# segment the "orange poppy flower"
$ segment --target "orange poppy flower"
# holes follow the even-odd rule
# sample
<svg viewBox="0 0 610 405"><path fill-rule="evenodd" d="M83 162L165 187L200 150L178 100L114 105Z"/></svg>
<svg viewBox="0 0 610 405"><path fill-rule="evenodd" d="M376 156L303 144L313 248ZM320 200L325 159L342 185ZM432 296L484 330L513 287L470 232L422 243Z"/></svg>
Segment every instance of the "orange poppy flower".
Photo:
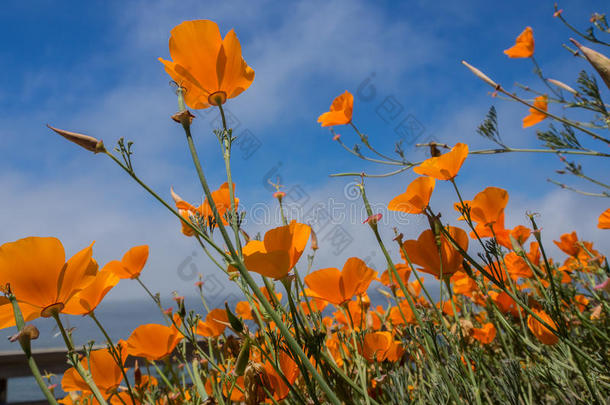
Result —
<svg viewBox="0 0 610 405"><path fill-rule="evenodd" d="M221 379L219 375L216 379L216 383L220 386L222 390L222 394L230 399L230 401L240 403L245 400L245 385L244 376L239 376L235 378L234 382L229 378L223 378ZM214 393L213 394L212 383L211 378L214 378L212 374L206 381L204 387L206 391L209 396L213 397ZM226 375L230 375L230 372L225 372ZM221 364L220 368L223 369L224 368ZM238 388L240 386L241 390Z"/></svg>
<svg viewBox="0 0 610 405"><path fill-rule="evenodd" d="M438 180L451 180L457 175L464 161L468 154L468 146L463 143L457 143L450 151L437 157L433 157L429 158L413 169L415 173L432 177Z"/></svg>
<svg viewBox="0 0 610 405"><path fill-rule="evenodd" d="M89 370L94 381L101 392L106 396L108 396L117 390L123 378L123 375L119 366L116 362L114 358L107 349L98 349L90 352L89 359L83 357L80 361L84 369ZM73 366L64 373L61 383L62 388L65 392L80 391L87 394L92 391Z"/></svg>
<svg viewBox="0 0 610 405"><path fill-rule="evenodd" d="M547 114L541 112L534 108L529 108L529 115L523 118L523 128L530 127L542 121L547 118ZM534 101L533 106L541 110L546 111L548 110L548 99L546 95L535 97Z"/></svg>
<svg viewBox="0 0 610 405"><path fill-rule="evenodd" d="M523 245L531 235L531 230L528 228L522 225L518 225L510 231L510 235L521 245ZM507 248L511 248L511 246L506 246Z"/></svg>
<svg viewBox="0 0 610 405"><path fill-rule="evenodd" d="M58 239L50 237L28 237L14 242L6 243L0 247L0 279L3 285L8 284L17 300L26 322L41 317L51 317L53 313L62 313L65 307L76 294L94 281L97 274L98 265L92 258L92 244L86 248L77 253L66 262L64 248ZM12 307L6 300L4 305L0 305L0 328L12 327L15 323L13 316Z"/></svg>
<svg viewBox="0 0 610 405"><path fill-rule="evenodd" d="M192 220L194 224L198 223L201 225L216 226L214 215L207 197L199 207L194 206L184 200L176 193L171 189L171 194L180 215L187 219ZM231 209L230 193L228 183L225 182L216 190L211 193L212 197L222 221L225 226L229 224L224 215ZM181 219L182 227L181 232L186 236L193 236L196 232ZM235 197L236 210L239 204L239 198ZM233 190L235 193L235 184L233 184Z"/></svg>
<svg viewBox="0 0 610 405"><path fill-rule="evenodd" d="M383 284L389 287L394 287L398 288L399 284L394 276L394 272L388 269L383 272L379 278L379 281ZM400 263L395 265L396 271L403 282L406 286L411 273L411 269L409 265ZM390 282L390 274L392 277Z"/></svg>
<svg viewBox="0 0 610 405"><path fill-rule="evenodd" d="M265 234L264 241L252 240L246 244L243 249L244 261L248 270L256 272L264 276L276 279L280 279L287 275L290 270L295 266L304 250L310 235L311 229L308 225L298 223L293 219L290 224L269 230Z"/></svg>
<svg viewBox="0 0 610 405"><path fill-rule="evenodd" d="M406 300L400 302L398 306L391 307L387 319L393 326L402 325L406 322L410 324L415 324L417 323L415 315L411 309L409 304Z"/></svg>
<svg viewBox="0 0 610 405"><path fill-rule="evenodd" d="M601 229L610 229L610 208L609 208L602 213L599 218L597 227Z"/></svg>
<svg viewBox="0 0 610 405"><path fill-rule="evenodd" d="M548 345L552 345L557 344L559 340L557 336L536 319L529 314L527 321L528 327L532 334L542 343ZM556 329L557 325L548 314L541 310L532 309L532 311L536 314L547 324L552 327Z"/></svg>
<svg viewBox="0 0 610 405"><path fill-rule="evenodd" d="M179 330L173 325L169 327L157 324L146 324L137 327L126 341L126 349L128 354L135 357L143 357L150 361L160 360L170 355L183 337Z"/></svg>
<svg viewBox="0 0 610 405"><path fill-rule="evenodd" d="M453 290L454 294L459 294L467 296L472 297L473 292L478 291L478 287L476 282L472 278L462 271L458 271L451 277L451 281L453 286Z"/></svg>
<svg viewBox="0 0 610 405"><path fill-rule="evenodd" d="M105 296L121 279L106 265L96 276L93 282L82 290L75 294L71 300L66 304L62 312L71 315L83 315L88 314L95 310Z"/></svg>
<svg viewBox="0 0 610 405"><path fill-rule="evenodd" d="M317 312L321 312L330 304L326 300L314 297L309 297L309 307L306 302L302 301L300 304L303 311L306 315L310 315L311 312L312 311ZM310 310L311 307L311 311Z"/></svg>
<svg viewBox="0 0 610 405"><path fill-rule="evenodd" d="M116 275L121 279L133 279L138 278L146 263L149 255L149 248L146 244L141 246L137 246L130 249L125 253L121 261L115 261L111 262L106 265Z"/></svg>
<svg viewBox="0 0 610 405"><path fill-rule="evenodd" d="M364 294L372 280L377 276L377 272L366 266L366 264L360 259L353 257L347 260L341 272L336 268L328 268L315 271L307 275L304 280L309 288L308 295L314 297L326 300L336 305L340 305L351 300L356 295Z"/></svg>
<svg viewBox="0 0 610 405"><path fill-rule="evenodd" d="M225 331L226 327L229 322L227 313L225 309L213 309L207 314L205 322L201 320L199 321L196 330L196 334L207 337L216 337L221 335Z"/></svg>
<svg viewBox="0 0 610 405"><path fill-rule="evenodd" d="M370 362L388 360L388 354L395 361L402 356L403 351L400 342L395 342L391 333L386 331L382 331L380 332L374 332L368 333L364 336L363 343L361 347L361 355Z"/></svg>
<svg viewBox="0 0 610 405"><path fill-rule="evenodd" d="M347 124L351 122L353 109L353 95L347 91L346 91L334 99L330 107L330 111L326 112L319 116L317 122L321 123L321 126L324 127Z"/></svg>
<svg viewBox="0 0 610 405"><path fill-rule="evenodd" d="M564 234L560 236L560 241L553 241L557 247L565 253L570 256L577 256L580 250L580 246L577 244L578 240L577 232L573 232Z"/></svg>
<svg viewBox="0 0 610 405"><path fill-rule="evenodd" d="M172 29L169 44L169 49L172 60L168 61L159 57L160 62L164 64L166 72L180 85L186 89L185 102L190 108L197 109L207 108L211 105L223 104L228 99L236 97L250 86L254 78L254 70L248 66L242 57L241 46L234 31L229 31L223 40L216 23L208 20L184 21Z"/></svg>
<svg viewBox="0 0 610 405"><path fill-rule="evenodd" d="M407 188L405 193L399 195L391 200L388 205L388 209L394 211L398 211L410 214L422 214L427 206L428 206L430 198L435 186L435 178L423 176L417 178L411 182Z"/></svg>
<svg viewBox="0 0 610 405"><path fill-rule="evenodd" d="M481 328L472 328L472 337L477 340L486 345L491 343L496 337L497 331L493 323L489 323L484 324Z"/></svg>
<svg viewBox="0 0 610 405"><path fill-rule="evenodd" d="M440 249L436 243L436 238L433 231L429 229L421 233L417 240L408 240L404 242L403 246L411 261L415 264L422 267L422 271L433 275L438 278L442 276L443 278L449 277L462 268L462 263L463 257L459 252L442 233L439 235L440 241ZM447 230L450 235L465 252L468 248L468 237L465 231L459 228L448 226Z"/></svg>
<svg viewBox="0 0 610 405"><path fill-rule="evenodd" d="M517 303L505 292L490 291L488 294L489 296L496 305L501 312L505 314L510 314L515 317L519 316L520 309Z"/></svg>
<svg viewBox="0 0 610 405"><path fill-rule="evenodd" d="M282 377L278 373L270 362L268 360L264 365L265 372L275 400L280 401L288 396L290 389ZM278 364L279 368L289 384L293 385L299 375L299 369L295 361L284 350L280 350L278 357Z"/></svg>
<svg viewBox="0 0 610 405"><path fill-rule="evenodd" d="M534 41L533 32L532 28L528 26L517 38L514 46L504 51L507 56L511 58L527 58L533 56L535 46Z"/></svg>
<svg viewBox="0 0 610 405"><path fill-rule="evenodd" d="M333 313L335 320L347 328L352 328L357 331L369 328L375 330L381 329L381 320L378 313L374 311L369 312L367 307L362 302L356 301L349 301L346 306L344 311L339 310Z"/></svg>
<svg viewBox="0 0 610 405"><path fill-rule="evenodd" d="M248 301L241 301L236 304L236 308L235 310L237 315L243 319L248 320L254 320L254 318L250 304Z"/></svg>
<svg viewBox="0 0 610 405"><path fill-rule="evenodd" d="M503 189L494 187L488 187L476 195L472 201L469 201L467 205L470 207L470 216L473 221L486 226L498 222L503 214L509 198L507 191Z"/></svg>

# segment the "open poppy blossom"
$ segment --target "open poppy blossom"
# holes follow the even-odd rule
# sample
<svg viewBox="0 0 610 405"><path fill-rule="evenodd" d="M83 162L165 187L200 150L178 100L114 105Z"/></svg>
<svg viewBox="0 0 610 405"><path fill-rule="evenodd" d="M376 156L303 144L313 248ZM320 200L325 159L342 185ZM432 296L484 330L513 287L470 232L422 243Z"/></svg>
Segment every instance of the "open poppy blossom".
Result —
<svg viewBox="0 0 610 405"><path fill-rule="evenodd" d="M196 334L207 337L216 337L221 335L225 330L229 321L227 313L225 309L213 309L207 314L205 322L201 320L197 323Z"/></svg>
<svg viewBox="0 0 610 405"><path fill-rule="evenodd" d="M309 288L308 296L320 298L330 302L336 305L340 305L351 300L355 295L364 294L370 283L377 275L375 271L371 269L360 259L353 257L347 260L341 272L336 268L328 268L315 271L306 276L304 280Z"/></svg>
<svg viewBox="0 0 610 405"><path fill-rule="evenodd" d="M423 176L417 178L411 182L404 193L392 199L388 205L388 209L394 211L398 211L410 214L422 214L427 206L428 206L430 198L435 186L435 179L432 177Z"/></svg>
<svg viewBox="0 0 610 405"><path fill-rule="evenodd" d="M511 58L527 58L533 56L535 46L532 28L528 26L524 30L516 39L514 46L504 51L507 56Z"/></svg>
<svg viewBox="0 0 610 405"><path fill-rule="evenodd" d="M92 350L89 354L89 358L83 357L80 361L82 367L90 372L95 383L105 397L116 392L123 378L121 370L114 358L107 349ZM90 393L91 389L83 379L75 368L71 366L64 374L61 383L62 389L67 392L78 391L85 393Z"/></svg>
<svg viewBox="0 0 610 405"><path fill-rule="evenodd" d="M547 118L547 114L541 112L534 108L529 108L529 115L523 118L523 128L525 128L533 126ZM546 111L548 110L548 99L546 95L535 97L534 101L533 106L541 110Z"/></svg>
<svg viewBox="0 0 610 405"><path fill-rule="evenodd" d="M82 290L75 294L71 300L66 304L62 312L71 315L83 315L88 314L95 310L102 300L111 289L117 285L120 279L107 265L96 276L93 282Z"/></svg>
<svg viewBox="0 0 610 405"><path fill-rule="evenodd" d="M610 229L610 208L606 210L600 215L600 216L598 220L598 228L603 229Z"/></svg>
<svg viewBox="0 0 610 405"><path fill-rule="evenodd" d="M497 331L493 323L489 322L485 324L480 328L472 328L472 337L480 342L485 345L490 343L496 338Z"/></svg>
<svg viewBox="0 0 610 405"><path fill-rule="evenodd" d="M436 157L429 158L413 169L415 173L435 178L437 180L450 180L456 177L468 153L468 146L463 143L458 143L448 152Z"/></svg>
<svg viewBox="0 0 610 405"><path fill-rule="evenodd" d="M3 285L8 284L17 301L26 322L41 317L49 317L62 312L76 294L91 284L96 278L98 267L92 256L92 244L79 252L66 261L63 245L58 239L50 237L28 237L14 242L6 243L0 247L0 279ZM15 325L12 308L8 300L3 305L0 301L0 318L3 322L0 329Z"/></svg>
<svg viewBox="0 0 610 405"><path fill-rule="evenodd" d="M553 241L556 246L565 253L570 256L577 256L580 250L580 246L577 244L578 240L577 232L573 232L564 234L560 236L560 241Z"/></svg>
<svg viewBox="0 0 610 405"><path fill-rule="evenodd" d="M411 261L415 264L422 267L421 270L438 278L443 277L449 277L462 268L462 263L463 257L459 252L451 243L443 233L439 235L441 248L437 247L435 233L429 229L421 233L417 240L408 240L403 243L404 248ZM468 236L465 231L459 228L448 226L447 231L460 247L465 251L468 249Z"/></svg>
<svg viewBox="0 0 610 405"><path fill-rule="evenodd" d="M170 355L183 337L180 331L173 325L168 327L163 325L155 324L145 324L137 327L126 341L126 349L128 354L135 357L143 357L150 361L162 359Z"/></svg>
<svg viewBox="0 0 610 405"><path fill-rule="evenodd" d="M395 342L391 333L386 331L382 331L380 332L374 332L368 333L364 336L363 343L361 350L363 357L370 362L380 362L386 360L395 361L404 354L404 349L399 342Z"/></svg>
<svg viewBox="0 0 610 405"><path fill-rule="evenodd" d="M290 389L288 384L293 385L299 375L299 369L295 361L284 350L280 350L278 356L278 365L281 372L286 379L286 381L281 377L270 362L266 361L264 365L265 372L270 386L273 397L276 401L280 401L288 396Z"/></svg>
<svg viewBox="0 0 610 405"><path fill-rule="evenodd" d="M252 240L245 245L243 249L244 261L248 270L253 271L267 277L276 279L280 279L287 275L290 270L296 265L305 248L311 232L311 228L308 225L297 223L294 219L290 224L269 230L265 234L264 241Z"/></svg>
<svg viewBox="0 0 610 405"><path fill-rule="evenodd" d="M172 29L169 44L169 49L172 60L159 59L164 65L166 71L178 84L186 89L185 102L192 109L202 109L214 105L224 104L226 100L237 96L249 87L254 79L254 70L248 66L242 57L241 46L234 31L229 31L223 40L216 22L207 20L184 21Z"/></svg>
<svg viewBox="0 0 610 405"><path fill-rule="evenodd" d="M133 279L138 278L146 263L149 255L149 248L146 244L141 246L137 246L130 249L125 253L121 261L115 261L111 262L106 265L111 271L121 279Z"/></svg>
<svg viewBox="0 0 610 405"><path fill-rule="evenodd" d="M334 99L332 105L331 103L330 111L326 112L319 116L317 122L321 123L322 128L323 127L342 125L350 123L352 119L353 105L353 96L350 92L346 91Z"/></svg>
<svg viewBox="0 0 610 405"><path fill-rule="evenodd" d="M548 345L553 345L558 343L559 339L552 331L547 328L535 318L533 316L529 315L527 320L527 324L529 329L536 338L542 343ZM545 323L554 328L558 328L556 324L548 314L541 310L533 309L533 312L537 314Z"/></svg>
<svg viewBox="0 0 610 405"><path fill-rule="evenodd" d="M206 196L203 203L197 208L184 200L171 188L171 194L180 215L185 218L192 220L194 224L198 224L204 226L216 226L215 218L210 204ZM227 212L231 210L231 204L229 187L227 181L216 190L211 193L212 197L222 221L223 225L229 225L225 216ZM187 224L181 220L182 226L181 232L186 236L193 236L196 232ZM235 197L235 209L239 204L239 198ZM235 193L235 183L233 183L233 190Z"/></svg>
<svg viewBox="0 0 610 405"><path fill-rule="evenodd" d="M394 276L394 272L391 271L391 269L386 269L379 278L379 281L383 284L390 287L396 287L396 288L400 285L398 281ZM396 272L401 279L406 286L411 273L411 269L409 265L401 263L395 265Z"/></svg>
<svg viewBox="0 0 610 405"><path fill-rule="evenodd" d="M473 221L486 226L491 225L499 221L500 217L503 219L503 214L509 198L507 191L503 189L495 187L487 187L486 189L477 194L473 200L468 203L470 210L470 216Z"/></svg>

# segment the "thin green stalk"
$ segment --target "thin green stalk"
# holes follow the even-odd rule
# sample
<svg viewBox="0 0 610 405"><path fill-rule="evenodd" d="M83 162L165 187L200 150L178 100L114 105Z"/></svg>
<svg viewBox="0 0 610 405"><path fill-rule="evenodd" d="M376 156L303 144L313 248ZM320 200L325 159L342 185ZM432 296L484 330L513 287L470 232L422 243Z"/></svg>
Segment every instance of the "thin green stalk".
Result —
<svg viewBox="0 0 610 405"><path fill-rule="evenodd" d="M84 369L81 363L77 358L75 361L76 351L70 338L68 335L61 321L57 311L53 311L52 316L56 322L66 345L68 349L68 355L71 359L74 367L83 380L88 385L97 401L102 405L107 405L107 403L91 376L90 372Z"/></svg>
<svg viewBox="0 0 610 405"><path fill-rule="evenodd" d="M125 367L123 360L121 355L116 348L112 340L107 333L105 329L94 314L94 311L90 311L89 315L103 334L105 338L120 369L127 387L129 395L133 404L136 405L136 400L129 380L126 374Z"/></svg>
<svg viewBox="0 0 610 405"><path fill-rule="evenodd" d="M53 405L57 405L57 402L54 396L50 391L43 379L39 369L31 351L31 343L29 338L27 339L18 339L21 347L26 357L28 365L38 385L49 404ZM16 298L13 294L8 294L8 298L12 305L13 312L18 332L21 333L21 332L25 326L25 322Z"/></svg>

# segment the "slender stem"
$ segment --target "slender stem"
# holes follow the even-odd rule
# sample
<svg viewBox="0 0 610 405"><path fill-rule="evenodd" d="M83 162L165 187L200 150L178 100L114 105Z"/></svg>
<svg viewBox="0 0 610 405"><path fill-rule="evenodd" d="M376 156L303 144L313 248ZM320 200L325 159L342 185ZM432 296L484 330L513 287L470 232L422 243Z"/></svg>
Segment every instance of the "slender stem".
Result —
<svg viewBox="0 0 610 405"><path fill-rule="evenodd" d="M68 349L68 355L72 361L74 367L78 373L91 390L94 396L101 405L107 405L107 403L91 376L90 371L84 369L81 363L78 359L75 359L76 351L71 340L66 331L60 319L58 312L52 312L52 316L56 322L66 345Z"/></svg>
<svg viewBox="0 0 610 405"><path fill-rule="evenodd" d="M89 315L96 324L100 330L103 334L111 350L120 369L127 387L133 405L136 405L136 401L134 395L130 382L126 374L125 367L123 360L121 355L116 348L112 340L107 333L105 329L94 314L94 311L90 311Z"/></svg>
<svg viewBox="0 0 610 405"><path fill-rule="evenodd" d="M43 393L47 401L52 405L57 405L57 401L45 383L35 360L31 352L31 347L30 338L25 339L19 339L19 342L28 362L28 365L39 387ZM20 334L25 326L25 322L16 298L13 294L9 294L8 298L12 305L13 312L17 329Z"/></svg>

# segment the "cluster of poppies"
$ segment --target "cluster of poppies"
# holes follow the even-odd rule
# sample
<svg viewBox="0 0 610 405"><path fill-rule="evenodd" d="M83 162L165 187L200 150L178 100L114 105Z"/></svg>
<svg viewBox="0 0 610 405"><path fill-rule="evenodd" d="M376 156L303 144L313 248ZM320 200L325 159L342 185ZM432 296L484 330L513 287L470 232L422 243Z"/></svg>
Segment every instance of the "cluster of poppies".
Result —
<svg viewBox="0 0 610 405"><path fill-rule="evenodd" d="M243 291L243 301L209 309L201 281L196 282L205 311L186 307L184 297L175 296L176 308L163 308L159 297L149 292L140 277L149 255L147 246L136 246L101 268L92 256L93 243L67 260L61 242L54 238L29 237L0 246L0 279L4 294L0 299L0 329L16 325L19 331L12 339L20 342L39 384L52 404L55 385L46 386L31 354L30 341L37 337L28 323L37 317L53 318L65 338L70 366L59 380L66 395L59 403L141 404L318 403L419 403L546 402L559 398L568 403L573 397L551 397L563 383L573 392L588 391L594 401L607 392L610 382L602 370L608 359L610 272L606 258L590 242L581 240L575 232L563 234L554 242L566 257L560 262L548 257L533 215L529 223L507 228L505 213L510 194L501 188L487 187L466 201L459 192L456 179L469 153L468 145L459 143L443 152L433 144L430 158L412 167L416 175L403 192L387 202L388 210L425 217L430 226L415 238L407 239L410 229L396 229L395 243L401 255L392 258L379 231L379 214L372 213L362 225L364 231L373 232L386 261L383 271L378 272L358 257L347 258L341 267L316 268L315 253L322 248L310 226L283 216L283 225L267 231L262 238L252 239L241 227L236 210L239 203L232 178L211 192L193 148L191 152L207 197L200 206L190 204L171 189L175 208L165 203L179 219L183 235L197 238L216 266ZM218 107L249 88L255 73L242 59L240 43L232 30L222 39L217 25L209 20L186 21L173 29L169 44L172 61L160 60L179 87L179 99L192 109ZM143 286L162 312L165 323L138 325L125 340L109 336L94 312L105 296L122 279L133 279ZM105 347L86 347L78 353L69 331L64 330L62 316L87 315L106 337ZM325 127L352 123L353 96L346 90L318 120ZM437 184L451 183L456 192L454 213L434 213L430 203ZM63 136L93 152L109 154L141 184L126 157L124 166L97 139L56 129ZM510 57L531 57L535 48L530 27L518 37L515 46L504 52ZM530 126L546 118L546 100L537 99L523 125ZM227 128L217 133L229 162L231 136ZM192 116L185 109L173 117L189 132ZM610 208L599 216L598 228L610 229ZM444 220L452 217L463 225L450 227ZM283 192L274 193L282 210ZM363 204L371 210L362 185ZM301 260L309 245L308 260Z"/></svg>

